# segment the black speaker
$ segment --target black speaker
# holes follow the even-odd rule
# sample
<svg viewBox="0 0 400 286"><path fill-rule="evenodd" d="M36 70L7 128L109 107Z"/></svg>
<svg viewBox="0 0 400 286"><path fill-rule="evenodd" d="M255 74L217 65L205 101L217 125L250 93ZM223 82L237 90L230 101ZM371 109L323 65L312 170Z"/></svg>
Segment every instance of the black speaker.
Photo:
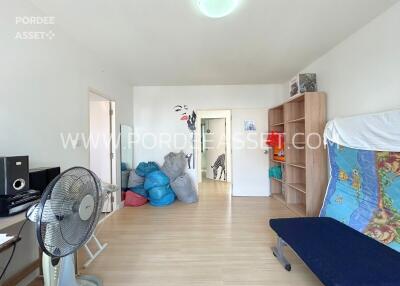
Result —
<svg viewBox="0 0 400 286"><path fill-rule="evenodd" d="M50 182L56 177L60 174L60 167L55 167L51 168L37 168L29 170L29 184L30 182L29 188L32 190L36 190L41 192L42 193Z"/></svg>
<svg viewBox="0 0 400 286"><path fill-rule="evenodd" d="M15 195L19 193L27 191L29 188L29 156L16 156L14 157L0 157L0 195L7 196Z"/></svg>

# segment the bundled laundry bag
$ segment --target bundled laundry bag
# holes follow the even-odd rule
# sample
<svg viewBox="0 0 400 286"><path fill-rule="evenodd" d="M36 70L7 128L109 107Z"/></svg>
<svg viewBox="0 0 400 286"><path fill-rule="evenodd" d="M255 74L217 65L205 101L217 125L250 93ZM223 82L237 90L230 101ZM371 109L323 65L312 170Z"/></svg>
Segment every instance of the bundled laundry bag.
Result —
<svg viewBox="0 0 400 286"><path fill-rule="evenodd" d="M153 206L157 207L161 207L166 206L172 204L175 200L175 195L170 186L171 185L166 185L168 186L160 187L156 187L150 190L149 192L150 204Z"/></svg>
<svg viewBox="0 0 400 286"><path fill-rule="evenodd" d="M144 184L141 184L129 189L129 191L133 192L137 194L146 198L148 198L148 193L144 187Z"/></svg>
<svg viewBox="0 0 400 286"><path fill-rule="evenodd" d="M151 189L155 187L159 187L169 185L170 181L168 177L164 172L160 171L154 171L146 176L144 186L145 189L149 191Z"/></svg>
<svg viewBox="0 0 400 286"><path fill-rule="evenodd" d="M124 206L129 206L136 207L144 205L148 202L147 198L140 195L136 193L131 191L127 191L125 195L125 199Z"/></svg>
<svg viewBox="0 0 400 286"><path fill-rule="evenodd" d="M151 162L145 163L147 162L140 162L135 171L137 175L142 176L140 177L145 177L149 174L160 169L156 162Z"/></svg>
<svg viewBox="0 0 400 286"><path fill-rule="evenodd" d="M175 195L170 186L170 181L167 175L161 171L155 171L148 174L145 179L144 188L147 191L149 200L151 205L159 207L166 206L172 204L175 200Z"/></svg>
<svg viewBox="0 0 400 286"><path fill-rule="evenodd" d="M196 188L189 174L185 174L181 176L180 176L174 180L171 184L171 186L178 199L179 200L185 203L189 204L198 202L198 196Z"/></svg>
<svg viewBox="0 0 400 286"><path fill-rule="evenodd" d="M133 188L137 186L145 184L144 183L144 177L140 176L137 174L135 169L132 169L129 174L127 185L128 188Z"/></svg>
<svg viewBox="0 0 400 286"><path fill-rule="evenodd" d="M186 168L187 162L186 156L184 152L182 151L178 153L175 153L171 152L164 157L164 163L161 169L169 178L172 183L175 179L184 174Z"/></svg>
<svg viewBox="0 0 400 286"><path fill-rule="evenodd" d="M162 200L165 195L166 195L166 191L169 192L169 188L168 190L169 184L168 186L164 186L154 187L153 188L149 190L149 196L153 201L158 200L156 201Z"/></svg>

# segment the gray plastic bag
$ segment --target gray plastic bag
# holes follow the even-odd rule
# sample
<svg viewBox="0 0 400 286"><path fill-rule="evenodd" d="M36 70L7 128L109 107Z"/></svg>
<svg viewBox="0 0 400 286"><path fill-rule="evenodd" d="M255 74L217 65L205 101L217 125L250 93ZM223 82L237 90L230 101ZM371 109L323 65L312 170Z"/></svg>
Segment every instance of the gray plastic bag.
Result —
<svg viewBox="0 0 400 286"><path fill-rule="evenodd" d="M175 193L178 199L179 200L185 203L194 203L198 202L198 198L197 191L195 187L189 174L185 173L184 175L180 176L175 180L171 183L171 187Z"/></svg>
<svg viewBox="0 0 400 286"><path fill-rule="evenodd" d="M130 172L128 182L128 188L133 188L144 184L144 178L136 174L135 169L132 169Z"/></svg>
<svg viewBox="0 0 400 286"><path fill-rule="evenodd" d="M164 163L161 169L170 179L170 182L173 182L175 179L184 174L186 167L187 161L185 153L181 151L182 152L176 153L171 152L164 157Z"/></svg>

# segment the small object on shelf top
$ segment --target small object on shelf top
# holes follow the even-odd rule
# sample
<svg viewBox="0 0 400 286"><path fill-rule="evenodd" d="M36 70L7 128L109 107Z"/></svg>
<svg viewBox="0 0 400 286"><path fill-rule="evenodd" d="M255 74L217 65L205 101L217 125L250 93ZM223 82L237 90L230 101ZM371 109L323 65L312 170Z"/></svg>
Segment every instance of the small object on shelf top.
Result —
<svg viewBox="0 0 400 286"><path fill-rule="evenodd" d="M315 73L301 73L303 74L299 74L290 81L290 95L291 97L296 95L300 93L310 92L314 92L318 91L317 82L317 77Z"/></svg>

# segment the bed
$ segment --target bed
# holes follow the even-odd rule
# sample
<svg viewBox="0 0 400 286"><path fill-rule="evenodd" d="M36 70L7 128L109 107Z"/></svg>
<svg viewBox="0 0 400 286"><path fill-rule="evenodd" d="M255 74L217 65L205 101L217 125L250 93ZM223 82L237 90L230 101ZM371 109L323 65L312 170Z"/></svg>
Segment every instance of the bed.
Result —
<svg viewBox="0 0 400 286"><path fill-rule="evenodd" d="M269 221L269 225L278 235L277 245L272 249L279 262L289 271L291 270L290 262L284 257L284 249L287 245L294 251L325 285L357 286L400 285L400 272L397 267L400 263L400 129L400 110L382 113L335 120L328 122L325 132L325 141L328 147L331 175L320 217L312 218L274 219Z"/></svg>

